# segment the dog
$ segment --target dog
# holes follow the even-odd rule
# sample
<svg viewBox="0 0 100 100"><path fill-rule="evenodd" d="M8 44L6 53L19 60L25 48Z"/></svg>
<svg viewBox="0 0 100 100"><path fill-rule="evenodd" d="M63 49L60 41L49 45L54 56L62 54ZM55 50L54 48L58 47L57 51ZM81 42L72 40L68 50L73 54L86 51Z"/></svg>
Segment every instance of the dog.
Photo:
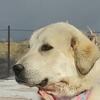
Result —
<svg viewBox="0 0 100 100"><path fill-rule="evenodd" d="M44 27L35 31L31 37L30 42L30 48L28 52L13 66L13 69L15 74L15 78L18 83L33 87L35 86L39 88L38 94L45 99L44 94L46 94L49 99L50 100L56 100L54 99L61 100L76 100L77 97L83 94L84 93L89 94L87 99L85 100L99 100L100 98L100 86L97 80L99 80L100 78L100 53L98 47L83 34L84 33L72 25L68 23L63 22L59 22L57 23L51 24ZM77 100L81 100L79 99L78 99Z"/></svg>

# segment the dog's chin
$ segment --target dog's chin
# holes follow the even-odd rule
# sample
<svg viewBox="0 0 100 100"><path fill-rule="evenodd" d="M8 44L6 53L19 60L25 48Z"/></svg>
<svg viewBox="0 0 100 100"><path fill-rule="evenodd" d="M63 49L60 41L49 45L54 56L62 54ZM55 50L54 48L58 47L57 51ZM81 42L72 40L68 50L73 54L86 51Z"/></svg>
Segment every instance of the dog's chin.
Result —
<svg viewBox="0 0 100 100"><path fill-rule="evenodd" d="M19 82L17 81L18 84L27 86L28 87L34 87L34 85L27 82Z"/></svg>
<svg viewBox="0 0 100 100"><path fill-rule="evenodd" d="M22 79L15 77L16 82L21 85L24 85L29 87L33 87L34 86L33 83L28 82L28 80L24 79Z"/></svg>
<svg viewBox="0 0 100 100"><path fill-rule="evenodd" d="M50 100L48 99L53 100L62 100L62 98L64 98L68 99L72 98L77 95L78 95L78 93L72 89L70 88L71 89L66 88L68 87L66 83L67 82L57 82L59 83L51 84L42 88L40 87L38 92L41 97L46 100Z"/></svg>

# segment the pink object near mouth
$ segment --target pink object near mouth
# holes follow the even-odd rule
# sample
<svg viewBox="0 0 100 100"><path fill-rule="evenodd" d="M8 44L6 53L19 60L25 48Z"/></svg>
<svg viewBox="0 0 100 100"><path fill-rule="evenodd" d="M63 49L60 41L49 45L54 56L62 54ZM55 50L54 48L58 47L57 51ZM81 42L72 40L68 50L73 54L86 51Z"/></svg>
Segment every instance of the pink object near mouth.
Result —
<svg viewBox="0 0 100 100"><path fill-rule="evenodd" d="M53 96L53 95L46 92L47 91L39 90L38 93L44 100L56 100L55 96Z"/></svg>
<svg viewBox="0 0 100 100"><path fill-rule="evenodd" d="M91 91L87 91L82 93L77 96L71 98L65 97L67 96L59 98L58 97L53 95L54 94L51 94L44 90L39 90L38 93L44 100L69 100L73 99L74 100L88 100L89 97L91 93Z"/></svg>

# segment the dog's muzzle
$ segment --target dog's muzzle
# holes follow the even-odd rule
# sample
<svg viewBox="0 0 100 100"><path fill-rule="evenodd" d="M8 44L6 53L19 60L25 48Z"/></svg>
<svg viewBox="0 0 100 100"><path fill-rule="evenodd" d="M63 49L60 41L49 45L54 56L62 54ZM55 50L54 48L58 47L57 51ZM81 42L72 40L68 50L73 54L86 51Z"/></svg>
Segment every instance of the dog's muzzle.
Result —
<svg viewBox="0 0 100 100"><path fill-rule="evenodd" d="M27 80L28 81L25 77L25 67L21 64L17 64L13 66L13 70L15 74L15 78L18 83L27 84L28 84ZM43 78L45 79L41 80L41 82L36 84L34 84L34 86L43 87L47 85L49 80L47 79L49 78Z"/></svg>

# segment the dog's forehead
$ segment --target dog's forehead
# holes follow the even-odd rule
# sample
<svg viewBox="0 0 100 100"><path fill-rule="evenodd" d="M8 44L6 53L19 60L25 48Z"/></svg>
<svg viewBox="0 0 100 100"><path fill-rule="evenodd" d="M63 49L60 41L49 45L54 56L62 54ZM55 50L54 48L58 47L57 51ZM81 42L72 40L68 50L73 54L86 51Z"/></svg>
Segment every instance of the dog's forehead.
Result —
<svg viewBox="0 0 100 100"><path fill-rule="evenodd" d="M56 24L49 25L38 30L34 32L33 33L33 34L30 40L30 44L34 44L36 41L40 42L38 41L43 42L48 42L53 41L51 42L58 41L56 42L60 41L61 43L62 39L64 42L65 38L66 38L70 36L66 36L66 32L69 32L67 28L67 27L64 26L68 24L62 23L58 23Z"/></svg>
<svg viewBox="0 0 100 100"><path fill-rule="evenodd" d="M56 35L57 36L58 35L62 35L59 33L64 33L58 30L60 29L56 29L53 27L46 27L41 29L40 29L34 32L33 33L33 34L30 40L37 39L41 39L50 37L54 36L53 37Z"/></svg>
<svg viewBox="0 0 100 100"><path fill-rule="evenodd" d="M39 47L44 44L48 44L54 47L55 48L59 48L67 44L65 41L66 41L65 37L62 37L65 35L59 34L54 33L50 31L49 30L48 34L47 34L46 30L45 32L38 34L37 33L37 37L33 37L33 39L31 40L30 44L31 42L30 46L31 44L31 47L35 47L34 46L38 48ZM63 44L63 45L62 46L62 44ZM36 45L38 46L35 46Z"/></svg>

